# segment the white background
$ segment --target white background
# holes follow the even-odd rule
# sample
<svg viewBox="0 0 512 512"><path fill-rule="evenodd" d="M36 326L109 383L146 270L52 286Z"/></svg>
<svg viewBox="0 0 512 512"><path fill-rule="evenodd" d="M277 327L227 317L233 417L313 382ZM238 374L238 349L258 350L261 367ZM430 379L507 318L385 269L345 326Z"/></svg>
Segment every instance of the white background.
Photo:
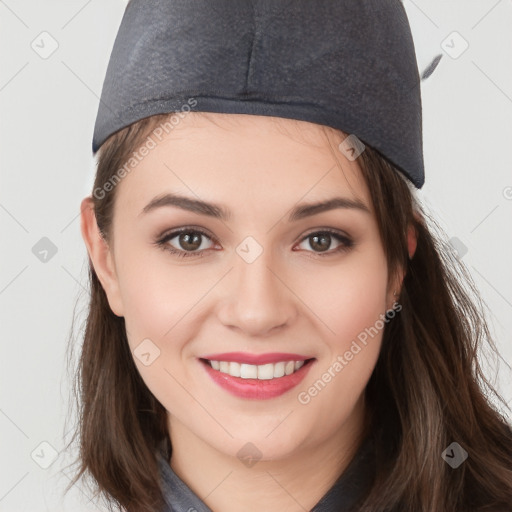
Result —
<svg viewBox="0 0 512 512"><path fill-rule="evenodd" d="M0 225L3 233L0 272L1 351L0 426L0 511L91 511L99 509L77 485L63 498L60 493L69 480L64 467L72 459L63 451L72 422L64 423L68 412L69 384L65 356L75 301L81 296L76 313L78 327L82 321L86 304L87 258L79 227L79 201L91 192L95 164L91 152L92 133L108 59L125 6L123 0L14 1L1 1L0 64L1 148ZM410 20L421 72L437 54L444 54L434 74L422 84L426 183L419 195L454 242L468 251L462 256L492 314L490 320L502 358L497 376L495 367L487 367L487 375L510 404L512 400L512 265L512 30L512 2L508 0L406 0L404 4ZM57 253L43 264L31 250L42 237L48 237L56 247ZM42 469L31 456L34 452L50 457L52 448L42 442L49 443L56 451L57 458L48 469ZM51 49L52 39L59 45L54 53L44 60L30 45ZM463 47L464 39L469 45L465 53L453 58Z"/></svg>

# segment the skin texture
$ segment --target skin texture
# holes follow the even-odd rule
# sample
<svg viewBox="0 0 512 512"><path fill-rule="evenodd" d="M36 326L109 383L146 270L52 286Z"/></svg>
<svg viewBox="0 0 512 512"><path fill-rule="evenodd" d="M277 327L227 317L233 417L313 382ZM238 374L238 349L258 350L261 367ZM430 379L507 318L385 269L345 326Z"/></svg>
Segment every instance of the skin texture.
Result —
<svg viewBox="0 0 512 512"><path fill-rule="evenodd" d="M399 294L401 281L389 283L386 260L366 185L360 176L357 161L350 161L336 148L346 135L327 128L335 146L337 162L328 144L323 127L306 122L260 116L213 114L199 116L191 112L118 185L110 247L99 235L89 197L82 201L82 235L113 312L125 318L131 352L148 337L161 354L147 367L134 355L134 361L147 386L167 410L173 452L170 463L175 471L213 511L309 511L333 484L359 446L365 417L363 392L376 363L382 339L381 329L308 403L299 402L298 393L306 391L346 352L364 329L375 325L380 316L395 303L394 290ZM197 358L210 353L235 351L255 353L280 352L298 353L316 359L304 381L280 397L264 400L248 400L233 396L212 381ZM146 203L166 191L219 204L231 211L231 218L225 221L167 206L140 215ZM203 255L180 258L153 243L167 232L189 226L206 232L210 238L202 238ZM321 201L336 196L361 200L370 210L335 209L289 223L288 212L300 203ZM325 252L309 237L328 227L351 239L354 245L341 252L335 250L344 244L332 236ZM254 262L248 264L235 250L247 236L253 237L264 251ZM257 447L262 457L249 468L236 455L248 441ZM185 251L177 235L166 244ZM416 242L411 231L409 248L413 254Z"/></svg>

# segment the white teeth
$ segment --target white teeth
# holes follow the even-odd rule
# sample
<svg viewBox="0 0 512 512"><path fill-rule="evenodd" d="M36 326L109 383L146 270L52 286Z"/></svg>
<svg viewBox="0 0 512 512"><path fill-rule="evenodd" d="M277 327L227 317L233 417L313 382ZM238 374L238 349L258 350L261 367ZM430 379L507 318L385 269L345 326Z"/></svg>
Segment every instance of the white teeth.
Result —
<svg viewBox="0 0 512 512"><path fill-rule="evenodd" d="M274 377L276 378L281 377L285 375L285 363L283 362L279 362L275 364L274 365Z"/></svg>
<svg viewBox="0 0 512 512"><path fill-rule="evenodd" d="M285 374L288 375L289 375L294 372L294 368L295 366L294 361L290 361L286 363L285 368Z"/></svg>
<svg viewBox="0 0 512 512"><path fill-rule="evenodd" d="M245 364L241 364L240 367L240 377L246 379L253 378L257 378L258 376L258 367L253 365ZM229 372L224 372L227 373Z"/></svg>
<svg viewBox="0 0 512 512"><path fill-rule="evenodd" d="M273 378L274 376L274 364L270 363L269 364L261 365L257 366L257 378L261 380L268 380Z"/></svg>
<svg viewBox="0 0 512 512"><path fill-rule="evenodd" d="M241 367L240 363L236 362L230 362L229 365L229 373L230 375L240 377L241 373Z"/></svg>
<svg viewBox="0 0 512 512"><path fill-rule="evenodd" d="M210 360L209 362L212 368L235 377L239 377L245 379L251 379L268 380L281 377L292 374L304 365L304 361L291 361L265 364L261 365L254 365L242 363Z"/></svg>

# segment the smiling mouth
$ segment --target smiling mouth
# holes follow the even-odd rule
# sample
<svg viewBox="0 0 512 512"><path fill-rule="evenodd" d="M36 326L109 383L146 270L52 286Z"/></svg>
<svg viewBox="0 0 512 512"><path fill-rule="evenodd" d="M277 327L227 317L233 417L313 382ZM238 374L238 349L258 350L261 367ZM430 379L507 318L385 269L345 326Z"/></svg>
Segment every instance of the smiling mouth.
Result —
<svg viewBox="0 0 512 512"><path fill-rule="evenodd" d="M221 361L211 360L200 358L202 363L221 373L236 377L243 379L247 379L270 380L285 377L294 373L304 366L310 364L315 358L303 360L296 360L282 361L274 363L270 363L259 365L255 365L230 361Z"/></svg>

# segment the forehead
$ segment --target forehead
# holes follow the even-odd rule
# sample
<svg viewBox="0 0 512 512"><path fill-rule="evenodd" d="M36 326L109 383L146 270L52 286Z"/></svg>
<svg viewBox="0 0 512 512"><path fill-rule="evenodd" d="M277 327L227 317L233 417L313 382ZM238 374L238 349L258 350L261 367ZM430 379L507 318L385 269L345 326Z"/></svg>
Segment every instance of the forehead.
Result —
<svg viewBox="0 0 512 512"><path fill-rule="evenodd" d="M193 112L185 115L174 123L161 124L149 134L142 146L136 150L138 161L118 185L116 207L140 211L148 201L158 194L174 192L229 205L230 209L269 208L280 206L280 210L300 201L326 200L336 195L361 200L372 210L367 188L361 174L357 160L350 160L338 146L348 135L336 130L312 123L283 118L237 114L199 113Z"/></svg>

